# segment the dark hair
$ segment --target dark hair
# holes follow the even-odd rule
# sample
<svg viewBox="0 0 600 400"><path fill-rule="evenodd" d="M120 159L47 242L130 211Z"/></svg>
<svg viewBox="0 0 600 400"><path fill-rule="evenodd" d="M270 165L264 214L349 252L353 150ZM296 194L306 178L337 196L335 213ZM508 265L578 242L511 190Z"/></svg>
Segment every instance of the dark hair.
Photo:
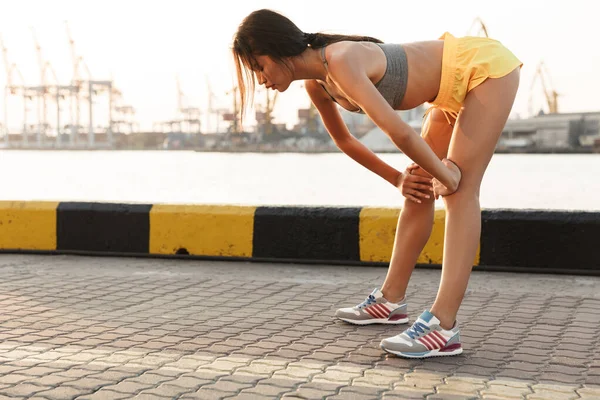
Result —
<svg viewBox="0 0 600 400"><path fill-rule="evenodd" d="M276 12L266 9L261 9L251 13L241 23L234 37L232 50L237 72L238 86L241 99L241 108L240 112L242 117L249 98L252 103L255 84L255 77L253 72L256 68L256 56L263 55L269 56L275 61L287 66L287 59L301 54L307 47L320 48L333 43L343 41L366 41L378 43L383 43L378 39L366 36L345 35L316 33L306 33L301 30L288 18Z"/></svg>

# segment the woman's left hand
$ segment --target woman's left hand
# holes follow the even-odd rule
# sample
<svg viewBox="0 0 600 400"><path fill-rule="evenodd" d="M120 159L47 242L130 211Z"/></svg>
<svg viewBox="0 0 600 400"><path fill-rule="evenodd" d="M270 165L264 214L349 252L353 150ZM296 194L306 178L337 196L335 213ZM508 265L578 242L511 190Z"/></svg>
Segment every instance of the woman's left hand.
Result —
<svg viewBox="0 0 600 400"><path fill-rule="evenodd" d="M462 175L461 171L455 163L447 159L443 159L442 161L450 170L453 176L453 180L456 184L449 188L444 185L438 180L434 178L432 181L434 194L437 200L440 196L448 196L456 192L458 189Z"/></svg>

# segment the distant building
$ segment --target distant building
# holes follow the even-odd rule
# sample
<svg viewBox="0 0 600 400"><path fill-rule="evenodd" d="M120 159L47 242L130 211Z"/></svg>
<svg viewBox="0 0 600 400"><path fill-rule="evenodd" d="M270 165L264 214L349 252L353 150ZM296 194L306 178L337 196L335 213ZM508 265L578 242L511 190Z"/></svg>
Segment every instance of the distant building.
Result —
<svg viewBox="0 0 600 400"><path fill-rule="evenodd" d="M596 139L600 138L600 112L587 112L583 113L564 113L540 114L532 118L508 120L503 130L502 136L497 147L502 150L520 149L527 150L554 151L570 151L591 149Z"/></svg>
<svg viewBox="0 0 600 400"><path fill-rule="evenodd" d="M346 110L341 107L337 107L340 111L342 118L348 127L350 131L355 137L360 138L363 136L375 126L374 124L367 115L358 113L350 112Z"/></svg>
<svg viewBox="0 0 600 400"><path fill-rule="evenodd" d="M299 123L293 127L293 130L305 134L328 135L320 117L314 107L307 109L298 109ZM376 126L366 114L356 113L348 111L338 105L338 108L343 120L352 134L359 139L376 127ZM418 125L420 130L420 122L427 107L421 106L414 109L402 111L398 111L402 119L414 125L415 121L419 121Z"/></svg>
<svg viewBox="0 0 600 400"><path fill-rule="evenodd" d="M361 143L363 144L371 150L375 152L401 152L387 135L378 127L373 125L373 126L364 136L360 138ZM416 108L409 110L398 111L399 114L403 121L409 124L416 132L420 134L423 120L423 115L428 107L423 105Z"/></svg>
<svg viewBox="0 0 600 400"><path fill-rule="evenodd" d="M497 147L497 151L548 152L583 152L592 151L600 140L600 112L588 112L584 113L565 113L541 114L532 118L522 119L511 119L507 121ZM380 152L400 152L382 130L375 126L360 139L362 143L373 151ZM422 117L426 108L421 107L416 109L400 112L402 119L420 133L423 120Z"/></svg>

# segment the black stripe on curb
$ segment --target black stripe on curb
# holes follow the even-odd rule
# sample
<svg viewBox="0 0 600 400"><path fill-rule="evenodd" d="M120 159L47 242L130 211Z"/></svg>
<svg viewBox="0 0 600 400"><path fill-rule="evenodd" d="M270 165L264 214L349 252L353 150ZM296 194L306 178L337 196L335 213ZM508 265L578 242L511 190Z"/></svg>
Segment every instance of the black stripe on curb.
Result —
<svg viewBox="0 0 600 400"><path fill-rule="evenodd" d="M359 242L359 216L362 208L283 207L258 207L255 212L253 242L253 258L266 258L282 260L341 261L360 261Z"/></svg>
<svg viewBox="0 0 600 400"><path fill-rule="evenodd" d="M554 270L597 270L600 266L600 213L575 211L501 210L483 210L482 215L482 232L480 265L520 267L525 269Z"/></svg>
<svg viewBox="0 0 600 400"><path fill-rule="evenodd" d="M57 251L82 251L128 253L149 253L149 215L152 205L146 204L134 204L67 202L61 202L57 209Z"/></svg>

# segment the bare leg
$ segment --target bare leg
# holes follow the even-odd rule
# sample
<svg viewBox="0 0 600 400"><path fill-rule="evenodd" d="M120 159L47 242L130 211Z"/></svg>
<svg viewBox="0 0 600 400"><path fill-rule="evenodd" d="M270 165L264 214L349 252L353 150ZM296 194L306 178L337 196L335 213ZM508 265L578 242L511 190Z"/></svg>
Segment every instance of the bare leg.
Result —
<svg viewBox="0 0 600 400"><path fill-rule="evenodd" d="M520 70L516 69L505 77L487 80L467 94L464 105L456 124L449 147L448 158L457 164L462 172L462 178L457 192L443 198L446 206L445 236L442 273L439 291L431 311L440 321L443 329L451 329L466 291L470 274L474 263L481 232L481 213L479 201L480 184L512 107L519 83Z"/></svg>
<svg viewBox="0 0 600 400"><path fill-rule="evenodd" d="M418 258L431 235L434 215L434 201L433 196L429 199L422 199L421 205L406 199L398 220L394 245L387 275L381 290L387 300L395 303L400 301L404 298L409 280ZM429 115L427 122L424 126L422 135L424 139L434 151L440 159L446 157L452 133L453 126L449 124L442 111L435 108ZM431 176L420 168L413 173L423 176Z"/></svg>
<svg viewBox="0 0 600 400"><path fill-rule="evenodd" d="M434 211L434 203L432 199L422 199L423 203L418 204L406 199L398 220L394 245L387 275L381 290L385 298L389 301L395 303L400 301L404 298L408 283L416 262L430 235L432 230Z"/></svg>

